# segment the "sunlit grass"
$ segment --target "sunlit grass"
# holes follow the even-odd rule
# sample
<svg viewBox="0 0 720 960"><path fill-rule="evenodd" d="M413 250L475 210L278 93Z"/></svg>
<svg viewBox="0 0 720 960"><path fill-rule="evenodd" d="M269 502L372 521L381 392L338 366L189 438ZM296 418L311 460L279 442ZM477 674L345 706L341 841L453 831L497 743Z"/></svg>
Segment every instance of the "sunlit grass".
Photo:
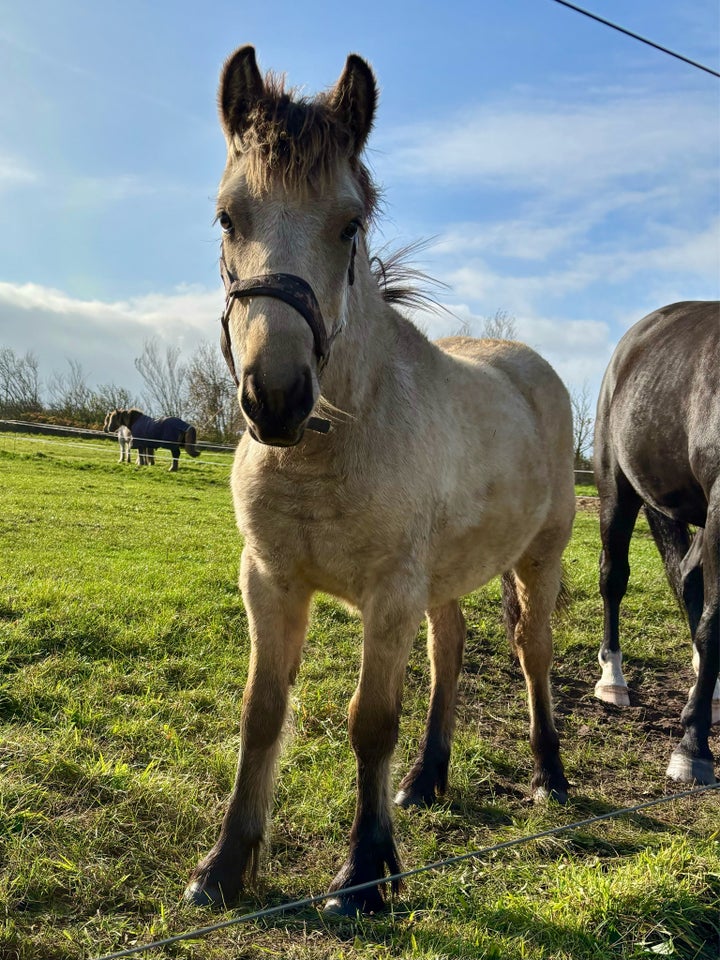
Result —
<svg viewBox="0 0 720 960"><path fill-rule="evenodd" d="M228 488L229 464L203 468L182 459L178 474L115 464L115 448L34 448L0 437L3 507L0 523L0 785L0 960L72 960L89 958L211 922L212 916L183 907L178 900L190 868L213 841L234 774L240 704L247 665L247 629L236 584L239 548ZM717 958L720 891L719 800L717 793L492 855L447 871L415 877L386 914L356 922L326 920L313 909L259 925L235 928L149 957L246 958L554 958ZM664 794L664 764L679 734L678 716L692 678L688 632L671 596L647 528L641 520L633 542L631 587L623 609L623 646L635 703L626 713L599 704L592 696L602 623L597 584L598 531L596 514L581 510L565 563L574 601L556 623L555 697L566 767L574 789L569 807L535 807L527 802L530 765L524 683L508 649L499 614L497 582L467 599L468 639L449 792L441 806L424 812L396 812L398 839L406 866L414 866ZM362 630L357 619L325 596L316 603L281 760L271 839L259 886L242 905L245 910L323 892L344 855L354 802L354 761L346 735L346 707L356 681ZM412 654L394 775L396 782L414 755L426 712L428 673L421 635Z"/></svg>

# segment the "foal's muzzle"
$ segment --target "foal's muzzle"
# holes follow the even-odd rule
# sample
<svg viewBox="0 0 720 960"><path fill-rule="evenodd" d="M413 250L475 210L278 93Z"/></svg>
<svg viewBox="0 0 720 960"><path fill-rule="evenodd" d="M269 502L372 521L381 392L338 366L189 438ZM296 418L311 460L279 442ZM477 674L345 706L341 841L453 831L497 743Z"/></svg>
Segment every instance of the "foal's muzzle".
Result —
<svg viewBox="0 0 720 960"><path fill-rule="evenodd" d="M244 371L240 400L241 409L248 422L251 436L257 441L274 446L292 446L297 444L302 437L315 401L311 368L307 367L297 377L295 381L282 389L267 389L258 373L251 369Z"/></svg>
<svg viewBox="0 0 720 960"><path fill-rule="evenodd" d="M330 432L329 420L309 416L314 404L311 371L307 368L283 391L265 390L260 380L253 371L245 371L240 400L241 408L250 425L249 430L254 439L267 444L285 446L296 445L301 438L305 428L321 433ZM231 310L235 299L245 299L256 296L265 296L280 300L291 306L304 318L312 333L318 376L327 362L331 346L342 326L338 323L328 337L320 305L310 285L298 276L282 273L268 274L242 280L234 276L221 255L220 270L226 293L226 299L221 321L221 349L236 387L241 387L234 361L229 324ZM358 239L353 240L348 271L348 284L353 285L355 275L354 264Z"/></svg>

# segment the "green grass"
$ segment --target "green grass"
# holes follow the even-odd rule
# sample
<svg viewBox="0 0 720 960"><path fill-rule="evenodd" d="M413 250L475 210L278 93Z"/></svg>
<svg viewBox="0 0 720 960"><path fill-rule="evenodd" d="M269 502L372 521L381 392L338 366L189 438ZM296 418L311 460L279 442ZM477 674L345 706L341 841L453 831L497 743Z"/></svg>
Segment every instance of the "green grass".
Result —
<svg viewBox="0 0 720 960"><path fill-rule="evenodd" d="M230 459L213 453L213 465L182 460L177 474L116 464L113 445L35 443L0 433L0 474L2 478L0 627L0 960L80 960L212 923L214 915L182 906L179 899L190 869L213 842L233 777L249 639L236 585L239 550L228 486ZM718 958L720 871L718 793L465 862L454 869L412 878L387 914L358 921L328 920L315 910L231 929L145 955L152 958L451 958L594 960L659 957ZM623 608L623 644L634 703L626 712L602 705L592 695L602 623L596 576L599 541L596 513L581 510L566 558L574 602L556 624L555 696L565 764L574 792L567 808L533 806L526 799L531 766L524 685L502 631L496 582L465 600L468 639L449 794L436 810L396 813L398 840L406 866L413 866L663 795L666 760L680 733L678 718L691 680L689 635L668 589L647 527L640 521L632 546L632 583ZM243 911L323 892L344 857L354 801L354 763L346 733L346 709L358 672L360 622L327 597L317 598L280 768L270 845L258 887L242 902ZM394 775L396 783L415 753L427 705L428 673L421 634L412 655Z"/></svg>

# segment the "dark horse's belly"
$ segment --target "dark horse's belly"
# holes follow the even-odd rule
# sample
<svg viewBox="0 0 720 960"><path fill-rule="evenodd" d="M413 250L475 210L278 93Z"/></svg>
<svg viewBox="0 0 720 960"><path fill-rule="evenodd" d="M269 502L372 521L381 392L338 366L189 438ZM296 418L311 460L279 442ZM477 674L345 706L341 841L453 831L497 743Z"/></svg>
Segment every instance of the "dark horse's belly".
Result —
<svg viewBox="0 0 720 960"><path fill-rule="evenodd" d="M685 523L704 528L707 517L707 501L701 487L696 484L689 484L684 487L675 487L671 489L666 489L656 486L646 491L644 498L649 505L671 518Z"/></svg>

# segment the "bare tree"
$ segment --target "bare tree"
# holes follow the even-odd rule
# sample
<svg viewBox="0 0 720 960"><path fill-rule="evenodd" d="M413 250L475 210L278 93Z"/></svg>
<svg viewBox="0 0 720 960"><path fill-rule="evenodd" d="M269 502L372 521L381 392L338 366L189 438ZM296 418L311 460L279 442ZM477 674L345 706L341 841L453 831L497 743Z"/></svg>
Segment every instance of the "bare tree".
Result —
<svg viewBox="0 0 720 960"><path fill-rule="evenodd" d="M573 416L573 426L575 465L575 469L583 469L589 467L589 455L592 447L594 420L592 403L588 385L585 381L581 387L570 389L570 399Z"/></svg>
<svg viewBox="0 0 720 960"><path fill-rule="evenodd" d="M135 358L134 363L144 382L145 388L143 399L147 408L146 412L159 416L164 415L183 416L187 403L187 391L186 387L187 371L186 365L180 362L180 347L168 345L163 355L157 338L152 338L145 341L141 357Z"/></svg>
<svg viewBox="0 0 720 960"><path fill-rule="evenodd" d="M11 348L0 348L0 412L7 416L13 416L23 412L33 412L41 410L39 368L38 359L29 351L23 356L17 356Z"/></svg>
<svg viewBox="0 0 720 960"><path fill-rule="evenodd" d="M100 385L95 391L94 402L98 412L102 413L101 420L108 411L115 409L131 408L137 406L137 402L133 395L128 390L113 383Z"/></svg>
<svg viewBox="0 0 720 960"><path fill-rule="evenodd" d="M69 420L89 423L92 418L89 414L93 407L93 391L86 382L86 376L79 361L72 359L68 359L69 370L66 374L53 372L48 383L51 410Z"/></svg>
<svg viewBox="0 0 720 960"><path fill-rule="evenodd" d="M507 311L499 308L492 317L486 317L483 323L482 336L488 338L508 340L513 340L517 339L517 334L515 317Z"/></svg>
<svg viewBox="0 0 720 960"><path fill-rule="evenodd" d="M234 442L242 428L242 419L237 400L236 389L228 373L222 357L217 347L206 342L198 348L187 370L188 416L203 437L212 440Z"/></svg>
<svg viewBox="0 0 720 960"><path fill-rule="evenodd" d="M513 315L499 308L492 317L484 317L479 336L484 338L510 340L517 339L516 321ZM454 336L472 337L472 326L468 320L462 320L458 328L454 332Z"/></svg>

